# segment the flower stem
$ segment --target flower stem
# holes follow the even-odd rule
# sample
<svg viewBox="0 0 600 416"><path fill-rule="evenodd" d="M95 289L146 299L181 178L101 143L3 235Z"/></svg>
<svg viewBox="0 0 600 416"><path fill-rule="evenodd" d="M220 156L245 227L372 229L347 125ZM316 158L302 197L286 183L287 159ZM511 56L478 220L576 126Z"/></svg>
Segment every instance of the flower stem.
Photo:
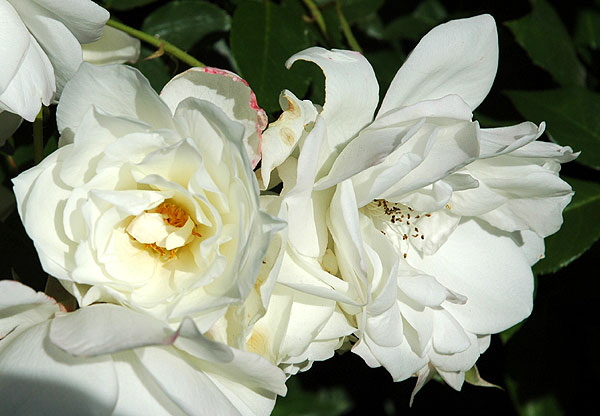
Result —
<svg viewBox="0 0 600 416"><path fill-rule="evenodd" d="M38 164L43 159L44 155L43 130L43 106L33 122L33 156L34 164Z"/></svg>
<svg viewBox="0 0 600 416"><path fill-rule="evenodd" d="M323 16L318 7L313 0L303 0L305 5L309 9L311 13L313 18L317 24L325 39L329 39L329 38L325 22Z"/></svg>
<svg viewBox="0 0 600 416"><path fill-rule="evenodd" d="M362 49L358 43L351 30L350 26L343 13L341 4L341 0L336 0L336 8L338 16L341 26L343 32L350 47L355 51L362 53Z"/></svg>
<svg viewBox="0 0 600 416"><path fill-rule="evenodd" d="M171 55L192 67L205 67L206 65L174 45L142 31L133 28L117 21L111 19L107 21L107 25L122 31L130 35L156 47Z"/></svg>

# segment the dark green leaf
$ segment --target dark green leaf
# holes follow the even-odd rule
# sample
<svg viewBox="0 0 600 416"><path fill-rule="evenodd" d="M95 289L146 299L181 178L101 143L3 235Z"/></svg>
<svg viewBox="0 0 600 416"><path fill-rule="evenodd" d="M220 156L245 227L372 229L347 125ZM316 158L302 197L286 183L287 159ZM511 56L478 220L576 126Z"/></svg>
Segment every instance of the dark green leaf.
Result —
<svg viewBox="0 0 600 416"><path fill-rule="evenodd" d="M285 61L293 54L308 47L306 24L302 19L302 13L298 11L299 3L284 2L281 6L266 0L264 3L244 2L236 10L233 17L230 42L232 52L238 65L240 75L246 79L256 94L260 106L268 112L272 112L280 110L278 99L280 92L284 89L288 89L301 98L306 91L308 83L307 75L293 70L289 71L285 68Z"/></svg>
<svg viewBox="0 0 600 416"><path fill-rule="evenodd" d="M548 71L560 85L585 85L585 70L576 55L575 49L567 30L554 9L545 0L536 0L533 4L533 10L530 14L520 19L511 21L506 23L518 42L527 52L534 63Z"/></svg>
<svg viewBox="0 0 600 416"><path fill-rule="evenodd" d="M375 13L382 6L384 2L383 0L341 0L342 11L345 17L349 23L352 23L368 16Z"/></svg>
<svg viewBox="0 0 600 416"><path fill-rule="evenodd" d="M596 50L600 48L600 12L587 9L579 12L574 39L577 44L586 46Z"/></svg>
<svg viewBox="0 0 600 416"><path fill-rule="evenodd" d="M271 416L334 416L341 415L348 411L352 406L351 400L343 389L334 387L329 389L314 392L303 389L301 384L294 377L287 381L288 392L285 398L279 398L273 411Z"/></svg>
<svg viewBox="0 0 600 416"><path fill-rule="evenodd" d="M400 17L391 22L386 28L384 32L384 37L389 40L402 39L407 39L417 41L432 28L447 18L447 13L444 7L439 0L428 0L420 3L418 7L409 15Z"/></svg>
<svg viewBox="0 0 600 416"><path fill-rule="evenodd" d="M568 145L573 147L575 151L582 151L577 161L595 169L600 169L600 108L600 95L579 87L569 87L554 90L538 91L510 91L506 93L519 112L527 119L537 123L545 120L547 124L547 131L553 141L562 145Z"/></svg>
<svg viewBox="0 0 600 416"><path fill-rule="evenodd" d="M230 18L225 11L214 5L204 1L192 0L174 0L157 9L146 18L142 27L143 31L160 37L182 49L187 50L209 33L221 31L226 31L230 29Z"/></svg>
<svg viewBox="0 0 600 416"><path fill-rule="evenodd" d="M382 51L366 53L364 54L373 67L376 74L380 89L380 96L383 96L387 90L396 73L405 59L407 58L400 53L390 50L382 50Z"/></svg>
<svg viewBox="0 0 600 416"><path fill-rule="evenodd" d="M366 34L372 38L380 40L384 39L384 26L382 21L380 17L376 14L372 14L367 17L358 21L357 24L360 29Z"/></svg>
<svg viewBox="0 0 600 416"><path fill-rule="evenodd" d="M16 206L15 204L15 200L13 192L2 185L0 185L0 221L2 221L13 211Z"/></svg>
<svg viewBox="0 0 600 416"><path fill-rule="evenodd" d="M105 7L109 9L120 10L127 10L147 5L155 2L159 0L104 0Z"/></svg>
<svg viewBox="0 0 600 416"><path fill-rule="evenodd" d="M564 222L560 231L545 240L546 250L546 257L534 266L534 273L539 274L545 274L552 273L566 266L585 252L600 238L600 184L572 178L566 178L573 188L575 192L572 202L566 207L563 213Z"/></svg>

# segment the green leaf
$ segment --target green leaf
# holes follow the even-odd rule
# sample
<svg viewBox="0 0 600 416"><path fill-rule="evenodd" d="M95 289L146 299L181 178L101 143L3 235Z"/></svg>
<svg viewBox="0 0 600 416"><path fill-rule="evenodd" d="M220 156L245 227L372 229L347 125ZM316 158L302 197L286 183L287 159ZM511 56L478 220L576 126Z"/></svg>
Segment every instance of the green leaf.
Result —
<svg viewBox="0 0 600 416"><path fill-rule="evenodd" d="M585 69L577 58L574 46L567 30L554 9L545 0L534 0L531 14L520 19L511 21L506 23L518 42L527 52L534 63L548 71L560 85L585 85Z"/></svg>
<svg viewBox="0 0 600 416"><path fill-rule="evenodd" d="M574 38L576 44L583 45L595 50L600 49L600 12L593 10L587 9L579 12L576 27Z"/></svg>
<svg viewBox="0 0 600 416"><path fill-rule="evenodd" d="M285 398L278 398L276 405L271 416L336 416L344 414L352 408L352 403L345 390L339 387L334 387L314 392L303 389L301 383L293 377L287 381L288 392Z"/></svg>
<svg viewBox="0 0 600 416"><path fill-rule="evenodd" d="M170 2L154 11L145 19L142 30L147 33L158 36L177 46L182 49L187 50L209 33L229 30L231 22L228 14L217 6L204 1L192 0L176 0Z"/></svg>
<svg viewBox="0 0 600 416"><path fill-rule="evenodd" d="M566 87L554 90L536 91L509 91L505 92L520 113L527 119L537 123L545 120L547 124L547 132L553 141L562 145L569 145L576 151L582 152L577 161L595 169L600 169L600 107L600 95L579 87Z"/></svg>
<svg viewBox="0 0 600 416"><path fill-rule="evenodd" d="M348 23L352 23L362 19L377 12L377 11L383 4L385 0L341 0L342 11Z"/></svg>
<svg viewBox="0 0 600 416"><path fill-rule="evenodd" d="M447 12L439 0L428 0L420 3L414 11L409 15L400 17L391 22L386 28L384 32L384 37L389 40L406 39L417 41L427 32L447 18Z"/></svg>
<svg viewBox="0 0 600 416"><path fill-rule="evenodd" d="M155 2L159 0L104 0L103 2L106 8L116 10L127 10L147 5Z"/></svg>
<svg viewBox="0 0 600 416"><path fill-rule="evenodd" d="M306 91L309 80L305 73L300 73L295 67L289 72L285 67L285 61L292 55L309 46L307 36L306 24L302 19L302 9L298 9L299 4L288 1L280 5L266 1L262 3L244 2L236 9L233 17L230 41L232 53L237 63L241 76L247 80L257 97L259 105L268 112L279 111L278 96L283 89L288 89L301 98Z"/></svg>
<svg viewBox="0 0 600 416"><path fill-rule="evenodd" d="M534 266L534 273L539 274L553 273L566 266L587 251L600 237L600 184L573 178L564 178L573 187L575 194L572 201L565 209L563 213L564 221L560 231L545 239L546 251L546 257Z"/></svg>

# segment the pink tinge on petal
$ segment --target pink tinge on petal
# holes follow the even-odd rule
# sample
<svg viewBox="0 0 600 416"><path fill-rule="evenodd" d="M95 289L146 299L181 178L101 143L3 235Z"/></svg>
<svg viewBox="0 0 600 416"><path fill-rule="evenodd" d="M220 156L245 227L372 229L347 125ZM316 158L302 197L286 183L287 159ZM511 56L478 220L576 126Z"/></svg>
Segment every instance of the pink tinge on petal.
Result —
<svg viewBox="0 0 600 416"><path fill-rule="evenodd" d="M268 124L268 120L267 116L265 112L258 104L257 99L255 94L251 89L250 94L250 100L249 104L251 108L255 110L257 113L256 129L259 137ZM227 76L233 80L242 83L250 88L250 86L248 82L234 73L230 71L222 69L211 67L203 67L197 69L210 74L215 74Z"/></svg>

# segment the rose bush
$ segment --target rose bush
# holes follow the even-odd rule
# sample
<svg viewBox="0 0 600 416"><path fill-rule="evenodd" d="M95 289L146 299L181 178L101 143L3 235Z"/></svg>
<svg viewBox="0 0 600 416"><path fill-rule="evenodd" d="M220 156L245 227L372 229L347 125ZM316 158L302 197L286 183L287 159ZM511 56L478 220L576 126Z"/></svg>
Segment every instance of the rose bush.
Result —
<svg viewBox="0 0 600 416"><path fill-rule="evenodd" d="M543 256L543 237L557 231L562 221L561 213L572 197L571 187L557 176L561 164L577 157L570 148L536 141L544 129L531 123L496 129L482 129L471 114L489 92L496 73L498 54L495 20L485 15L439 25L424 37L395 76L377 114L378 87L373 70L364 57L356 52L310 48L291 57L288 66L298 59L315 62L326 75L326 100L318 115L306 103L282 99L285 112L265 134L262 180L264 184L283 182L280 205L286 205L290 239L286 243L296 265L319 281L316 285L301 277L288 278L283 267L278 279L286 285L322 299L321 304L336 300L356 330L353 350L371 366L384 366L396 381L419 375L416 391L437 372L453 388L460 389L466 373L489 344L490 336L519 322L531 313L533 289L532 265Z"/></svg>
<svg viewBox="0 0 600 416"><path fill-rule="evenodd" d="M253 287L270 239L280 222L259 209L258 189L246 149L258 155L263 116L249 87L232 77L204 69L193 69L178 76L166 86L159 97L137 70L123 66L96 67L84 63L64 91L56 114L60 133L60 148L38 165L14 179L14 189L21 218L38 251L44 270L57 278L83 307L98 302L117 303L175 324L190 316L203 334L226 313L229 306L244 301Z"/></svg>
<svg viewBox="0 0 600 416"><path fill-rule="evenodd" d="M2 280L0 286L0 388L2 395L0 410L1 414L68 414L121 415L145 414L160 415L267 415L272 408L277 394L285 394L285 376L281 371L261 357L213 341L203 336L191 320L187 319L175 330L162 321L117 305L103 304L84 307L68 314L51 298L14 281Z"/></svg>

